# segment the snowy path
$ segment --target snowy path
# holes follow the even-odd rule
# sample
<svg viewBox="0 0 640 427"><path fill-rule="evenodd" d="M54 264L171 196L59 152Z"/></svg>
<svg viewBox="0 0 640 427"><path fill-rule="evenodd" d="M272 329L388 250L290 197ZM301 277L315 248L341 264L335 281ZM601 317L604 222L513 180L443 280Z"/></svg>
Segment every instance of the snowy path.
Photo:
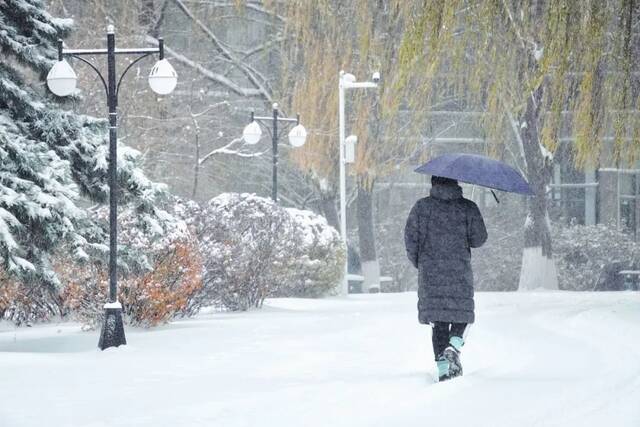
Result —
<svg viewBox="0 0 640 427"><path fill-rule="evenodd" d="M209 314L149 331L128 329L128 347L96 352L97 334L80 332L76 324L64 324L16 330L4 324L0 330L0 427L43 426L278 426L564 426L639 426L640 422L640 293L551 293L486 293L477 295L477 322L470 330L463 356L466 376L447 383L433 384L434 370L427 327L416 324L415 294L372 295L322 300L271 300L265 310L241 314Z"/></svg>

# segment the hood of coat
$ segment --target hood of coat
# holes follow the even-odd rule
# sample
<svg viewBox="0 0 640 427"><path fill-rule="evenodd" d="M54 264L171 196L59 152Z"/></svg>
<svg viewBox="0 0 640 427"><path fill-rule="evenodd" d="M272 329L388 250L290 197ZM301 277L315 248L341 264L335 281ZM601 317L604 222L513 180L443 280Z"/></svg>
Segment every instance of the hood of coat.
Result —
<svg viewBox="0 0 640 427"><path fill-rule="evenodd" d="M462 198L463 194L462 189L459 185L455 184L445 184L447 185L440 184L436 184L431 187L430 196L438 199L445 200L452 200Z"/></svg>

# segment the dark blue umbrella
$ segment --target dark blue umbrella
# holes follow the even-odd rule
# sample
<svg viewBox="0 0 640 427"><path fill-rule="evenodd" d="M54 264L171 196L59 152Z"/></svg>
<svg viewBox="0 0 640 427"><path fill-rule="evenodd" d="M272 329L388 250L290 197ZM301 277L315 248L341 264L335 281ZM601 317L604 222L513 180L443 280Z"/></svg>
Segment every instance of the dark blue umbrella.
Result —
<svg viewBox="0 0 640 427"><path fill-rule="evenodd" d="M534 193L528 183L517 170L504 163L485 156L460 153L448 153L432 159L414 171L419 173L440 176L457 180L463 182L482 186L503 191L527 195L533 195Z"/></svg>

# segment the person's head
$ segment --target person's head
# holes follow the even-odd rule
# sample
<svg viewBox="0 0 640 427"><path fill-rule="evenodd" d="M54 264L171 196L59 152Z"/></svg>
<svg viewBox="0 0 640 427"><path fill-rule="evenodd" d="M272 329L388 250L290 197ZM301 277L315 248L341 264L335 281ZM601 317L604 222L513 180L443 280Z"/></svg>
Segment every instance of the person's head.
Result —
<svg viewBox="0 0 640 427"><path fill-rule="evenodd" d="M431 182L432 186L435 185L457 185L458 181L454 179L439 176L433 175L431 179Z"/></svg>

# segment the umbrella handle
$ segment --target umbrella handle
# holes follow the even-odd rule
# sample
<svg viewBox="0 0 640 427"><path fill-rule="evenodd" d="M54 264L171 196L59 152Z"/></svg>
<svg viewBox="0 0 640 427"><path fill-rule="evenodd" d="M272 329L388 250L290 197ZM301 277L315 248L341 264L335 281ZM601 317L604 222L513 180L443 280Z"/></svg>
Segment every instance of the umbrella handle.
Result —
<svg viewBox="0 0 640 427"><path fill-rule="evenodd" d="M500 202L495 193L493 190L490 190L494 198L499 205Z"/></svg>

